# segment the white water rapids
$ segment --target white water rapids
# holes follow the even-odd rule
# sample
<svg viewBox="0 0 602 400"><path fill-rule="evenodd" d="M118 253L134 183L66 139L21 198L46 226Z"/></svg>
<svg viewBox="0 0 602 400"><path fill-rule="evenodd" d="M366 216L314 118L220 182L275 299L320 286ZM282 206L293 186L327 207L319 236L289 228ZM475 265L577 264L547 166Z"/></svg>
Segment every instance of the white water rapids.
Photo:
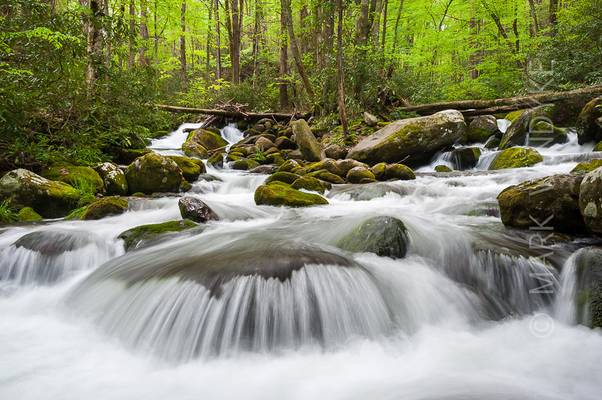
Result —
<svg viewBox="0 0 602 400"><path fill-rule="evenodd" d="M174 238L169 242L125 255L119 233L136 226L180 219L176 196L133 200L127 213L94 221L54 221L36 225L10 227L0 231L0 399L162 399L400 399L419 400L598 399L602 390L602 332L574 324L572 245L553 245L551 261L563 272L540 262L524 242L530 234L506 231L496 214L496 197L505 187L530 179L569 171L592 150L577 144L573 134L569 143L541 149L545 162L531 168L486 172L487 161L480 162L472 172L437 175L429 173L444 157L423 168L415 181L334 187L327 195L330 205L303 209L290 209L255 206L253 192L266 176L210 168L208 172L220 180L195 182L188 195L198 196L216 211L221 220L209 223L204 230ZM268 279L252 274L226 280L216 293L205 287L212 277L191 278L164 270L187 257L215 257L227 266L229 258L239 256L250 265L289 255L294 262L297 247L316 254L324 250L330 265L311 264L291 272L289 279ZM334 249L337 240L367 218L382 215L400 218L408 227L410 243L406 258L395 260L368 254L347 254ZM150 147L162 153L177 154L192 124L185 124L166 138L153 141ZM231 144L240 138L240 132L228 126L221 133ZM540 275L552 283L550 294L533 291L543 284ZM245 252L260 248L264 257L257 261Z"/></svg>

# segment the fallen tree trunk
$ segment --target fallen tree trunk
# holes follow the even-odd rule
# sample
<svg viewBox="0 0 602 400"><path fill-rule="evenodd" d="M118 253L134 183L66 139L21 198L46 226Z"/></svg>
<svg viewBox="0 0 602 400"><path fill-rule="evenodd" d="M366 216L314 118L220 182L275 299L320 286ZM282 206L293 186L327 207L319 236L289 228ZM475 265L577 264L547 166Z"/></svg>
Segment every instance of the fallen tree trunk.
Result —
<svg viewBox="0 0 602 400"><path fill-rule="evenodd" d="M295 119L306 119L310 117L312 113L281 113L259 112L248 112L231 110L217 109L206 109L175 106L158 104L154 106L161 110L178 113L203 114L227 118L231 118L241 120L257 120L267 118L281 121L285 121Z"/></svg>
<svg viewBox="0 0 602 400"><path fill-rule="evenodd" d="M544 92L523 96L490 100L467 100L436 103L403 107L398 110L409 112L414 112L421 115L429 115L443 110L452 109L460 110L466 116L482 115L483 110L491 113L529 108L549 103L566 105L570 103L574 103L574 108L582 107L590 100L595 97L602 95L602 85L563 92Z"/></svg>

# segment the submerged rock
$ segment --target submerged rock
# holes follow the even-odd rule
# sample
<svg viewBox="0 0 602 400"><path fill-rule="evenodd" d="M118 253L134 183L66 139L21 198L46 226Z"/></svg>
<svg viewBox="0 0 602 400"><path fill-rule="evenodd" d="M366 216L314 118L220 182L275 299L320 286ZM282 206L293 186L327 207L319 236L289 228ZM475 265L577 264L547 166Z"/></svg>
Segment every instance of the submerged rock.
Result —
<svg viewBox="0 0 602 400"><path fill-rule="evenodd" d="M31 207L43 216L47 218L54 218L63 216L76 207L80 198L80 192L75 189L71 186L62 182L49 180L25 169L16 169L5 174L0 180L0 198L7 199L12 206L16 208Z"/></svg>
<svg viewBox="0 0 602 400"><path fill-rule="evenodd" d="M63 182L87 192L96 193L100 193L104 192L104 185L103 180L99 174L95 170L90 167L84 166L76 166L65 164L51 166L43 170L41 174L44 177L50 180Z"/></svg>
<svg viewBox="0 0 602 400"><path fill-rule="evenodd" d="M481 150L477 147L463 147L452 151L452 156L456 169L461 170L471 169L476 166L480 158L481 154Z"/></svg>
<svg viewBox="0 0 602 400"><path fill-rule="evenodd" d="M181 220L177 221L170 221L162 223L144 225L133 228L123 232L117 237L123 240L125 249L128 250L145 247L151 244L157 243L173 234L194 228L199 226L192 221L188 220Z"/></svg>
<svg viewBox="0 0 602 400"><path fill-rule="evenodd" d="M301 119L291 123L295 141L304 159L308 161L319 161L321 158L321 148L319 143L313 134L309 126L305 120Z"/></svg>
<svg viewBox="0 0 602 400"><path fill-rule="evenodd" d="M204 223L211 220L218 220L219 218L217 215L206 203L199 199L194 197L183 197L179 199L178 204L181 215L183 219L187 219L199 223Z"/></svg>
<svg viewBox="0 0 602 400"><path fill-rule="evenodd" d="M575 166L571 172L572 173L580 173L582 174L590 172L600 167L602 167L602 159L593 159L593 160L581 162Z"/></svg>
<svg viewBox="0 0 602 400"><path fill-rule="evenodd" d="M361 141L349 152L348 157L373 165L382 162L401 162L413 164L427 161L437 152L452 145L464 135L466 127L462 113L453 110L439 112L430 116L406 119L393 122Z"/></svg>
<svg viewBox="0 0 602 400"><path fill-rule="evenodd" d="M406 255L408 244L408 239L407 230L402 221L396 218L385 216L379 216L367 220L363 222L347 235L338 241L338 247L345 250L353 252L371 252L383 257L402 258Z"/></svg>
<svg viewBox="0 0 602 400"><path fill-rule="evenodd" d="M128 187L126 178L124 172L115 164L109 162L105 162L96 166L95 169L102 179L104 184L106 194L111 195L116 195L120 196L128 194Z"/></svg>
<svg viewBox="0 0 602 400"><path fill-rule="evenodd" d="M178 192L183 178L182 173L176 162L164 156L154 153L150 153L139 158L127 167L125 173L129 189L131 193L141 192L146 194L150 194L158 192Z"/></svg>
<svg viewBox="0 0 602 400"><path fill-rule="evenodd" d="M434 167L435 171L439 173L443 173L452 172L453 170L447 166L445 165L438 165Z"/></svg>
<svg viewBox="0 0 602 400"><path fill-rule="evenodd" d="M274 183L259 186L255 192L254 198L257 205L285 206L294 207L303 207L328 204L328 201L324 198L316 194L306 193L293 188L286 184L281 182L272 182Z"/></svg>
<svg viewBox="0 0 602 400"><path fill-rule="evenodd" d="M498 154L489 166L489 170L496 170L514 168L529 167L543 161L543 157L535 150L531 148L514 147L502 151Z"/></svg>
<svg viewBox="0 0 602 400"><path fill-rule="evenodd" d="M500 209L501 218L504 225L525 229L550 228L560 232L571 233L578 233L586 231L586 227L579 208L580 187L583 176L568 174L564 175L556 175L537 180L524 182L518 185L508 187L497 196Z"/></svg>
<svg viewBox="0 0 602 400"><path fill-rule="evenodd" d="M89 243L88 237L85 233L77 231L55 230L44 230L26 234L12 244L18 248L24 248L28 250L35 251L47 256L55 256L66 252L70 252L85 246Z"/></svg>
<svg viewBox="0 0 602 400"><path fill-rule="evenodd" d="M597 142L602 140L602 126L597 122L602 116L602 96L592 100L585 105L578 117L576 125L579 145L591 141Z"/></svg>
<svg viewBox="0 0 602 400"><path fill-rule="evenodd" d="M602 168L598 168L586 174L581 182L579 197L579 206L585 223L590 231L595 233L602 234Z"/></svg>

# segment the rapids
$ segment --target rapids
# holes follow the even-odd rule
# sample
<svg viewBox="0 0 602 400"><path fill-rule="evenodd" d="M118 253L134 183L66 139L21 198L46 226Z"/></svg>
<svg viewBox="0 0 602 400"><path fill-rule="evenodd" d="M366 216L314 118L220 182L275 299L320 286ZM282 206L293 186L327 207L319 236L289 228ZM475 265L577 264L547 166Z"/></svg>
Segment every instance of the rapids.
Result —
<svg viewBox="0 0 602 400"><path fill-rule="evenodd" d="M505 230L498 217L496 195L507 186L527 180L570 171L579 161L600 155L577 143L572 133L569 142L540 149L545 161L529 169L486 171L496 152L486 150L474 170L434 175L434 166L451 162L447 153L436 156L432 163L418 170L417 180L335 187L326 194L331 205L301 209L290 209L255 206L253 193L266 177L227 169L207 169L217 180L195 182L189 194L205 201L220 217L192 235L175 236L167 242L125 254L118 234L135 226L180 219L176 197L136 199L125 214L94 221L49 221L36 225L11 226L0 231L0 399L8 399L340 399L598 399L602 390L602 332L575 325L575 253L585 240L547 244L544 248L527 245L535 233ZM337 241L366 219L380 214L403 219L409 234L408 256L397 260L369 254L348 254L336 248ZM163 154L178 154L188 132L197 124L184 124L169 136L153 141L149 147ZM241 139L241 133L232 125L222 128L222 136L231 144ZM198 264L212 266L197 271Z"/></svg>

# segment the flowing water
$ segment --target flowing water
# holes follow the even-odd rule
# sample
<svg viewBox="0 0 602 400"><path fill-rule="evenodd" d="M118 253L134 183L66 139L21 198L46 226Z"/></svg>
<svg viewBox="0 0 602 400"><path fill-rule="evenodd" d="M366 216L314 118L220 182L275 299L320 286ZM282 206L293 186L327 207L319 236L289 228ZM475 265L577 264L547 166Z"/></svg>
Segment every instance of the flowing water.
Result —
<svg viewBox="0 0 602 400"><path fill-rule="evenodd" d="M289 209L255 206L253 193L266 177L227 169L207 171L218 180L196 182L188 195L197 196L213 208L221 219L157 244L125 254L118 234L134 226L180 219L176 196L132 200L129 212L97 221L56 221L6 228L0 234L0 399L290 399L597 399L602 389L602 333L575 324L575 278L574 253L584 241L560 242L543 249L529 246L530 233L506 230L499 220L496 197L505 187L530 179L570 171L577 161L597 156L589 147L577 145L574 134L568 143L540 149L546 160L536 167L494 172L485 171L495 152L484 150L483 159L473 170L435 175L432 168L449 158L442 153L412 181L380 183L360 186L339 185L327 193L330 205L303 209ZM395 260L370 254L349 254L336 248L337 242L367 218L384 215L400 218L408 226L409 245L407 257ZM193 124L185 124L167 137L153 141L150 147L164 154L177 154ZM234 125L223 128L222 135L230 144L242 138Z"/></svg>

